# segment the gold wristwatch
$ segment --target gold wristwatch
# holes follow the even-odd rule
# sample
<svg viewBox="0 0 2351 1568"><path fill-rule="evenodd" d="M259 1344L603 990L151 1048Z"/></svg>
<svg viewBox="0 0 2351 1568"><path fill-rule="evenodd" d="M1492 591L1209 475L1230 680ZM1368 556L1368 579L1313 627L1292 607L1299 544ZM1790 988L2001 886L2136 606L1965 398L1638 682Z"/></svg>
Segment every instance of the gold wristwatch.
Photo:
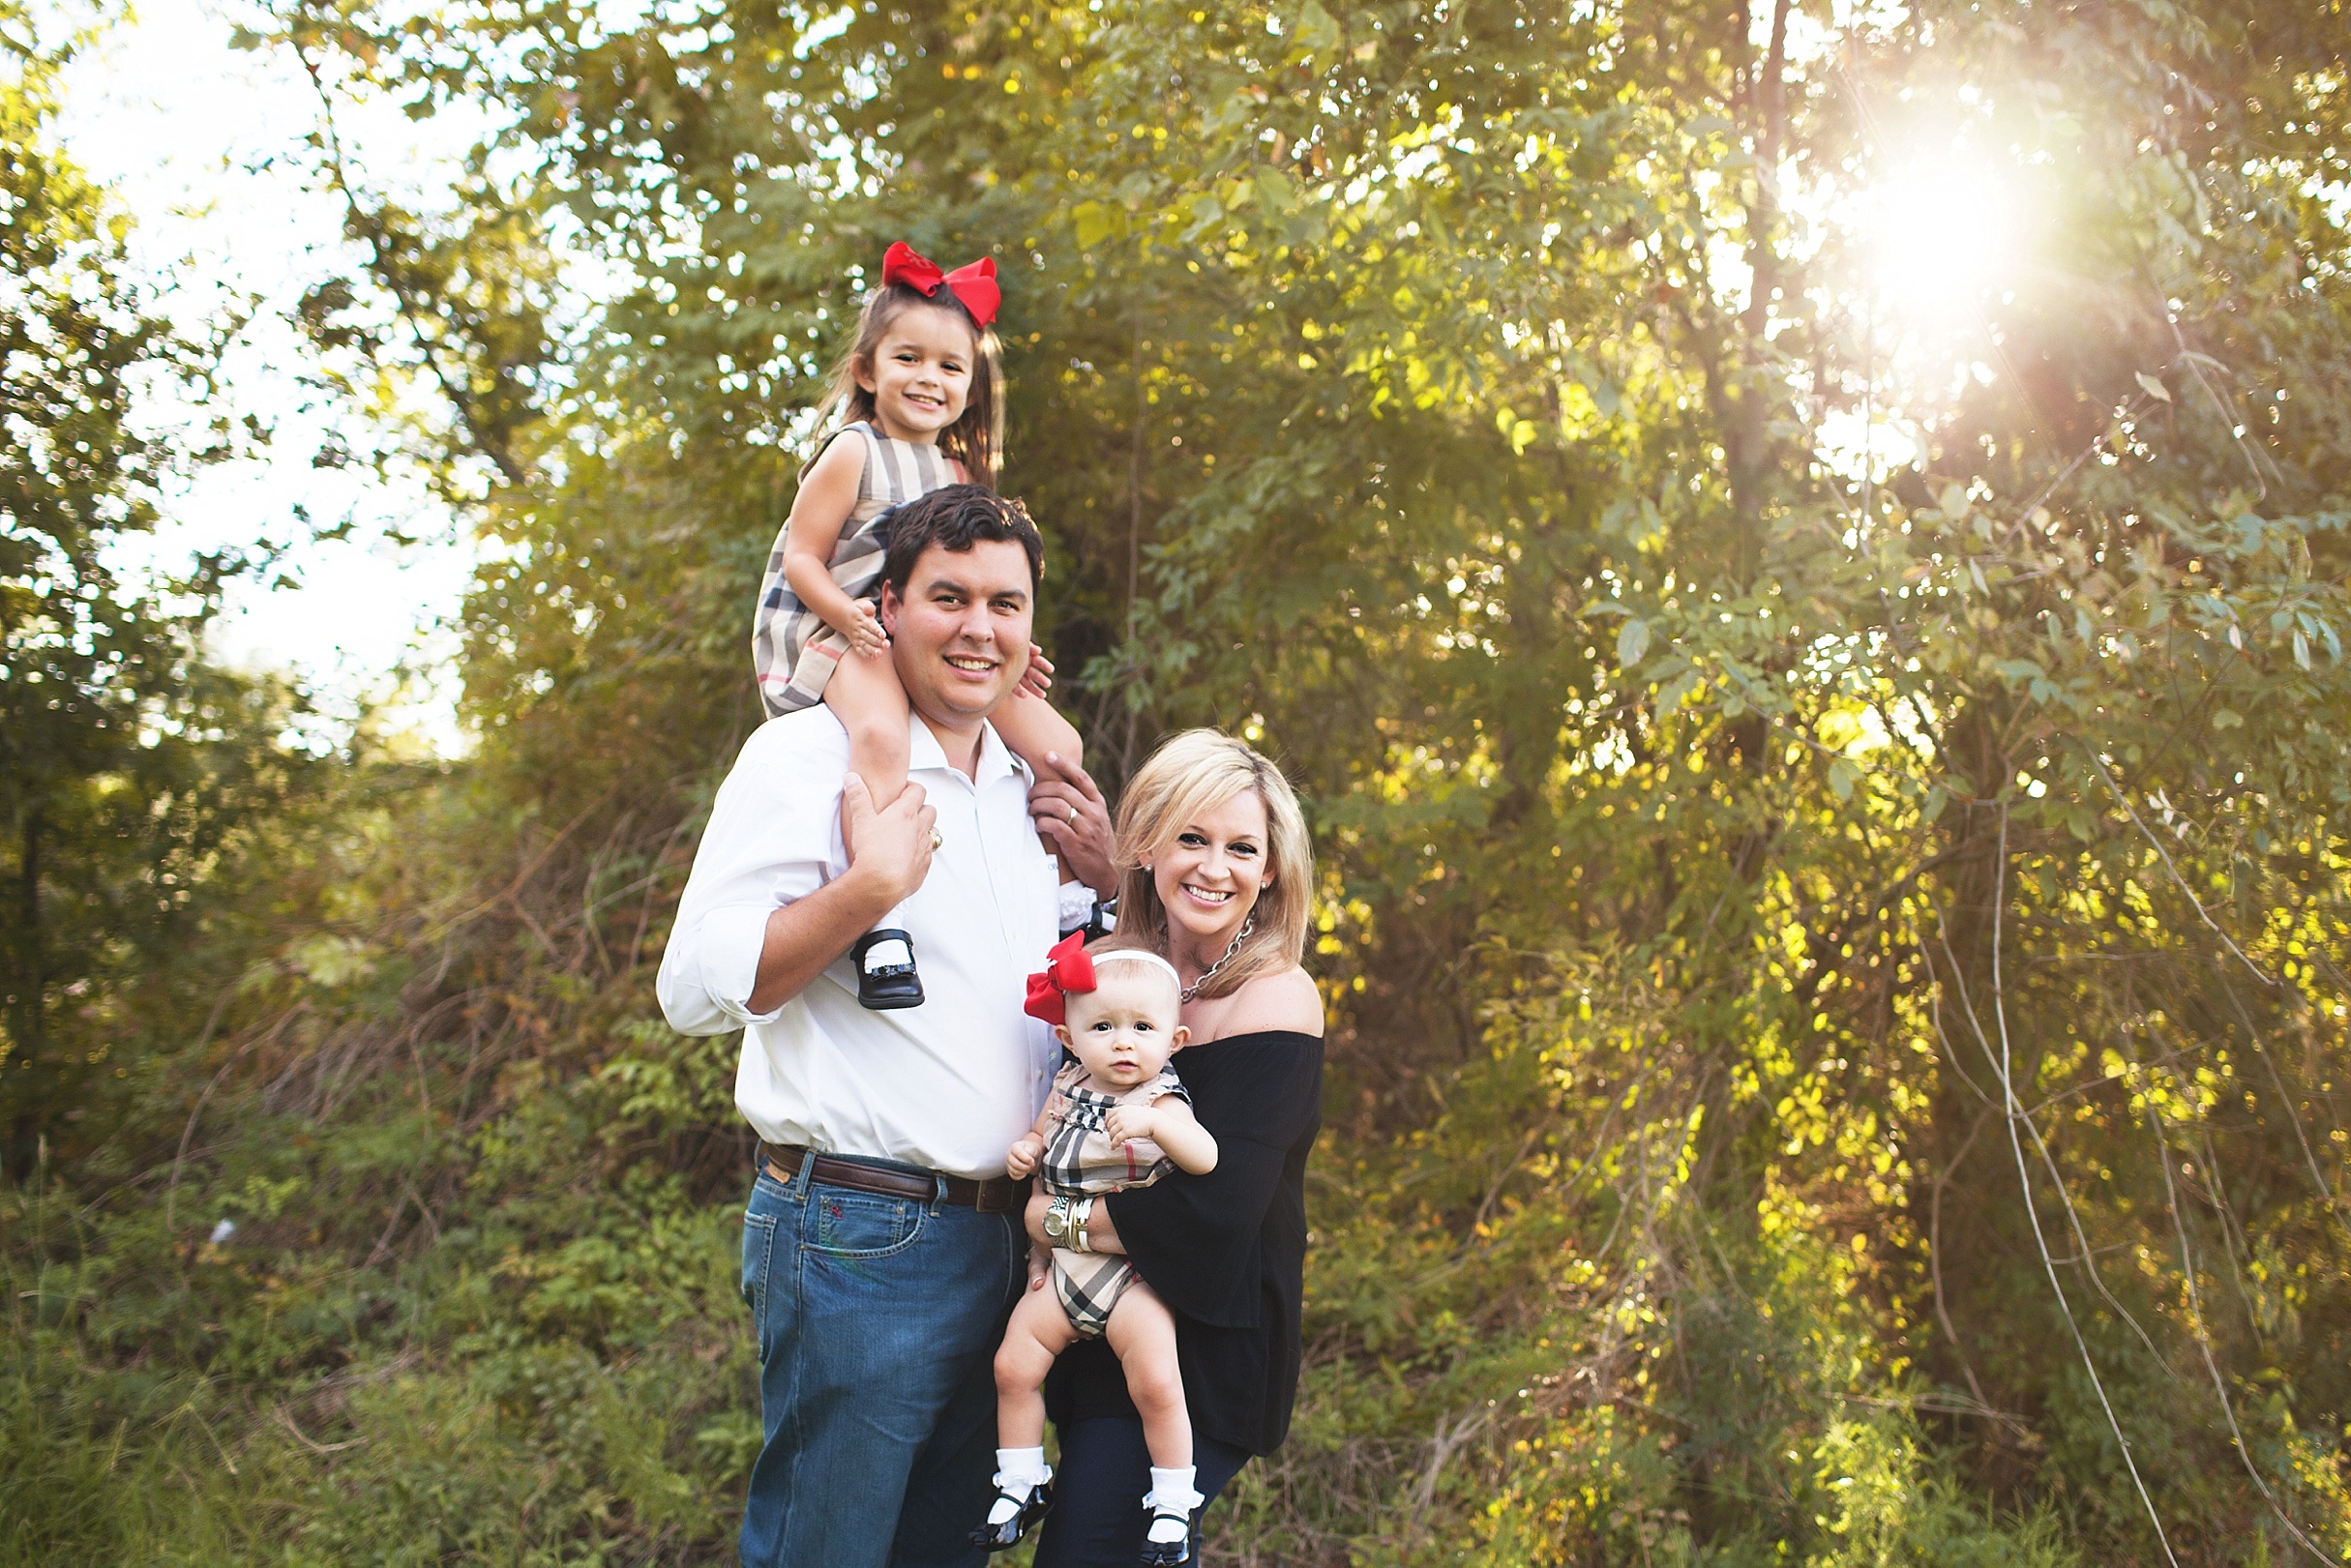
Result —
<svg viewBox="0 0 2351 1568"><path fill-rule="evenodd" d="M1042 1219L1042 1228L1049 1243L1078 1253L1091 1252L1086 1231L1094 1201L1092 1197L1074 1198L1054 1196Z"/></svg>

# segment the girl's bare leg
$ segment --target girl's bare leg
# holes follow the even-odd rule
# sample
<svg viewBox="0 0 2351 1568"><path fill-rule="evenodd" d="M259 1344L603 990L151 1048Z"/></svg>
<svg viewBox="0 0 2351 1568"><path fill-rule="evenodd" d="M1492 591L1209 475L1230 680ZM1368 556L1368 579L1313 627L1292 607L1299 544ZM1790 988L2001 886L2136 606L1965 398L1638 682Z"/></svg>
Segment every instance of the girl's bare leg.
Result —
<svg viewBox="0 0 2351 1568"><path fill-rule="evenodd" d="M1181 1377L1175 1325L1167 1307L1139 1278L1122 1292L1108 1320L1105 1337L1120 1361L1130 1395L1142 1419L1152 1467L1176 1470L1194 1465L1193 1437Z"/></svg>
<svg viewBox="0 0 2351 1568"><path fill-rule="evenodd" d="M824 688L823 700L848 732L851 768L864 780L876 808L886 808L905 789L908 771L908 702L887 652L871 655L845 653Z"/></svg>
<svg viewBox="0 0 2351 1568"><path fill-rule="evenodd" d="M1083 767L1083 739L1073 725L1054 708L1049 699L1022 691L1000 704L990 718L1007 747L1028 764L1032 779L1055 777L1046 770L1046 756L1054 754L1071 764ZM1053 841L1040 834L1039 839L1049 854L1058 854Z"/></svg>
<svg viewBox="0 0 2351 1568"><path fill-rule="evenodd" d="M1008 748L1029 764L1032 770L1041 769L1049 753L1082 766L1083 739L1072 724L1053 707L1050 699L1023 692L1000 703L990 719Z"/></svg>
<svg viewBox="0 0 2351 1568"><path fill-rule="evenodd" d="M823 700L848 730L851 768L863 780L876 808L887 807L906 789L909 766L908 703L887 652L867 654L844 653L824 688ZM899 910L893 910L850 950L859 972L858 1001L868 1009L882 1010L919 1006L924 999L915 955ZM848 829L848 801L844 798L842 824L846 841Z"/></svg>
<svg viewBox="0 0 2351 1568"><path fill-rule="evenodd" d="M1051 1285L1025 1292L1013 1313L994 1363L998 1398L997 1445L1006 1449L1036 1447L1042 1444L1046 1414L1041 1386L1055 1360L1078 1337ZM1172 1318L1169 1329L1172 1360Z"/></svg>

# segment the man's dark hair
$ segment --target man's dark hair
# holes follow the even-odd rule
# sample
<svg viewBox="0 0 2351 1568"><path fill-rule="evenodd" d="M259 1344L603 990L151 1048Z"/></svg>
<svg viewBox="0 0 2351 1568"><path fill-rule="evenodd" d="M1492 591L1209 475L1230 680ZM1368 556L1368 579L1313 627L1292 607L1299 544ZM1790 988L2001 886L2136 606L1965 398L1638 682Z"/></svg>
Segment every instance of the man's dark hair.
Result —
<svg viewBox="0 0 2351 1568"><path fill-rule="evenodd" d="M1027 556L1033 594L1041 579L1043 548L1040 533L1023 503L976 484L961 484L940 488L893 509L883 520L887 541L881 581L903 598L917 558L934 544L953 553L967 552L979 542L1018 541Z"/></svg>

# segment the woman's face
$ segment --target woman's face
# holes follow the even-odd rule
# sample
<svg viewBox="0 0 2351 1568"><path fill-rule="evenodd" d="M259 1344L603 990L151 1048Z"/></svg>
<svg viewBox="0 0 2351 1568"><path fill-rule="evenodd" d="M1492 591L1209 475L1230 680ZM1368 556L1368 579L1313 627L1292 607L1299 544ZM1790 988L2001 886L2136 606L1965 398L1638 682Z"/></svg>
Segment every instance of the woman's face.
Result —
<svg viewBox="0 0 2351 1568"><path fill-rule="evenodd" d="M901 311L883 331L868 365L858 369L857 382L875 398L877 422L886 435L920 445L935 444L939 434L964 415L978 349L969 327L958 312L925 304Z"/></svg>
<svg viewBox="0 0 2351 1568"><path fill-rule="evenodd" d="M1246 788L1224 803L1180 825L1173 841L1153 855L1150 872L1157 896L1169 916L1171 941L1210 962L1228 946L1256 902L1261 889L1273 883L1265 801L1254 788Z"/></svg>

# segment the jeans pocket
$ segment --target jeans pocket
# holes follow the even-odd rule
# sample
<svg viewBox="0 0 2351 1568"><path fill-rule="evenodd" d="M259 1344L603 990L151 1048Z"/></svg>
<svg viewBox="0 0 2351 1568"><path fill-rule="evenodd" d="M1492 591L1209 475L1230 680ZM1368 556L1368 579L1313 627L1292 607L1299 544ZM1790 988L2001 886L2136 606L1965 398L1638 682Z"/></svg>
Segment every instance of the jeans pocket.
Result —
<svg viewBox="0 0 2351 1568"><path fill-rule="evenodd" d="M755 1331L763 1341L768 1281L778 1222L777 1214L753 1211L745 1215L740 1288L743 1298L753 1315Z"/></svg>
<svg viewBox="0 0 2351 1568"><path fill-rule="evenodd" d="M911 1246L920 1236L929 1213L926 1203L820 1185L811 1190L809 1200L808 1251L831 1257L868 1259L883 1257Z"/></svg>

